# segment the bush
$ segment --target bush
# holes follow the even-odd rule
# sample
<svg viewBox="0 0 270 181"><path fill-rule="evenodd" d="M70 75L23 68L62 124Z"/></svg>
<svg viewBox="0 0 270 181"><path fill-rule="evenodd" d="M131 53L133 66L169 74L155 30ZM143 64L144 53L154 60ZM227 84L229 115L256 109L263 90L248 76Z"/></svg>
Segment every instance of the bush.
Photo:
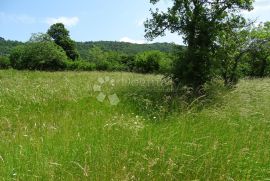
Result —
<svg viewBox="0 0 270 181"><path fill-rule="evenodd" d="M102 60L98 62L95 62L96 66L96 69L100 71L104 71L109 69L110 65L110 63L109 62L105 60Z"/></svg>
<svg viewBox="0 0 270 181"><path fill-rule="evenodd" d="M173 57L170 55L165 53L161 53L161 58L159 62L160 67L159 69L159 73L167 74L171 73L172 69L173 61Z"/></svg>
<svg viewBox="0 0 270 181"><path fill-rule="evenodd" d="M125 71L131 71L135 69L135 56L133 55L124 55L122 56L121 57L121 62L125 67Z"/></svg>
<svg viewBox="0 0 270 181"><path fill-rule="evenodd" d="M88 62L81 60L77 60L79 61L67 61L66 64L66 69L69 70L84 71L91 71L96 69L96 65L93 63Z"/></svg>
<svg viewBox="0 0 270 181"><path fill-rule="evenodd" d="M5 69L10 68L10 62L9 58L4 56L0 56L0 69Z"/></svg>
<svg viewBox="0 0 270 181"><path fill-rule="evenodd" d="M151 73L156 72L158 71L160 67L159 63L161 59L161 55L159 51L148 51L150 52L145 52L137 54L136 58L135 59L135 66L134 68L136 72L145 73Z"/></svg>
<svg viewBox="0 0 270 181"><path fill-rule="evenodd" d="M21 70L21 69L38 70L60 70L65 68L65 64L68 60L68 59L63 49L54 43L52 42L37 42L33 43L26 43L28 44L18 46L13 49L10 55L10 59L11 65L13 68Z"/></svg>
<svg viewBox="0 0 270 181"><path fill-rule="evenodd" d="M108 70L115 71L122 71L127 70L127 65L124 64L122 59L125 55L118 52L112 51L108 52L106 52L106 61L108 64Z"/></svg>

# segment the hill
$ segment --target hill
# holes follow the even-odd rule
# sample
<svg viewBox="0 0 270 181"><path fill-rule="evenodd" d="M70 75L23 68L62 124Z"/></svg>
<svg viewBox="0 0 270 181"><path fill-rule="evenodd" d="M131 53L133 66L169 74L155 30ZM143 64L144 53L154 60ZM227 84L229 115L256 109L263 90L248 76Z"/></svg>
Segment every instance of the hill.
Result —
<svg viewBox="0 0 270 181"><path fill-rule="evenodd" d="M86 57L90 48L94 46L99 46L102 50L107 51L114 51L125 54L132 55L136 54L140 52L152 50L160 50L158 51L169 53L167 52L172 52L175 46L174 44L170 43L163 43L143 44L136 44L123 42L109 41L99 41L93 42L95 41L92 41L88 42L76 42L77 48L82 58ZM0 38L0 55L8 55L13 47L17 46L18 45L23 44L23 42L8 40L3 39L5 38Z"/></svg>
<svg viewBox="0 0 270 181"><path fill-rule="evenodd" d="M101 48L105 51L115 51L124 53L129 54L136 54L140 52L152 50L158 50L164 52L171 52L173 49L175 45L171 43L163 43L143 44L137 44L125 42L109 41L99 41L93 42L95 41L92 41L88 42L77 42L77 47L80 52L81 52L90 48L93 46L97 46Z"/></svg>
<svg viewBox="0 0 270 181"><path fill-rule="evenodd" d="M12 48L13 48L19 45L23 44L23 42L8 40L3 39L5 38L0 37L0 56L3 55L7 55L11 52Z"/></svg>

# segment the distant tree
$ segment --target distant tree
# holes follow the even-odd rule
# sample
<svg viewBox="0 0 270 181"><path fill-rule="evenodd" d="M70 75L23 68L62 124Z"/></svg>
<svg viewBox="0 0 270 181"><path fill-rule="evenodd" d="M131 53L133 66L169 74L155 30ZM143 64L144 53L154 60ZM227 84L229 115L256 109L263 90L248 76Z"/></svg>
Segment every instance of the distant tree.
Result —
<svg viewBox="0 0 270 181"><path fill-rule="evenodd" d="M10 61L8 57L4 56L0 56L0 69L5 69L10 68Z"/></svg>
<svg viewBox="0 0 270 181"><path fill-rule="evenodd" d="M58 23L51 25L51 26L47 32L47 34L49 34L55 42L56 44L60 46L65 50L66 54L70 59L74 60L78 58L79 56L79 54L76 48L76 45L74 41L72 40L71 39L69 35L69 31L65 28L64 24L60 23Z"/></svg>
<svg viewBox="0 0 270 181"><path fill-rule="evenodd" d="M100 47L93 45L95 46L91 46L93 47L89 49L89 53L90 61L92 61L96 63L106 60L107 56L106 58L106 54Z"/></svg>
<svg viewBox="0 0 270 181"><path fill-rule="evenodd" d="M130 71L134 70L135 64L135 55L127 55L125 54L121 56L121 63L125 65L126 67L126 71Z"/></svg>
<svg viewBox="0 0 270 181"><path fill-rule="evenodd" d="M51 36L45 33L32 33L31 38L30 36L29 42L33 42L31 43L36 42L47 42L52 41L52 38L50 37Z"/></svg>
<svg viewBox="0 0 270 181"><path fill-rule="evenodd" d="M126 57L125 57L126 55L122 53L114 51L108 51L110 52L106 52L106 60L109 64L110 66L108 67L112 70L117 70L119 71L128 70L128 65L123 63L124 62Z"/></svg>
<svg viewBox="0 0 270 181"><path fill-rule="evenodd" d="M95 46L91 46L93 47L89 49L89 58L90 60L88 61L95 63L96 65L97 70L108 70L109 68L109 62L107 60L107 52L104 52L100 47L93 45Z"/></svg>
<svg viewBox="0 0 270 181"><path fill-rule="evenodd" d="M6 40L2 37L0 37L0 41L4 41Z"/></svg>
<svg viewBox="0 0 270 181"><path fill-rule="evenodd" d="M213 65L213 54L215 50L215 44L218 33L223 30L224 26L233 19L234 20L240 20L242 17L239 10L251 10L252 6L253 0L222 0L224 1L216 0L173 0L173 4L171 8L168 8L167 12L161 12L157 9L155 12L151 11L153 17L145 22L146 39L152 40L159 36L164 36L167 30L172 33L176 33L183 36L184 43L188 44L186 51L172 73L172 78L177 85L184 85L192 87L196 93L205 82L213 77L212 73ZM150 0L151 4L155 4L161 0Z"/></svg>
<svg viewBox="0 0 270 181"><path fill-rule="evenodd" d="M5 56L9 55L12 49L13 48L24 43L21 42L8 40L2 40L4 41L0 41L0 55L4 55Z"/></svg>
<svg viewBox="0 0 270 181"><path fill-rule="evenodd" d="M239 66L243 57L250 51L250 42L251 44L250 37L251 39L250 32L250 27L251 23L246 24L245 20L241 25L239 24L237 25L227 24L227 28L219 32L216 42L216 50L214 54L215 58L215 62L218 68L214 72L218 74L223 78L225 85L229 86L233 85L237 83L241 73L239 69ZM231 28L234 27L241 27L239 28ZM239 23L238 21L233 23Z"/></svg>
<svg viewBox="0 0 270 181"><path fill-rule="evenodd" d="M250 60L251 69L250 70L250 76L264 77L265 76L270 74L270 26L270 22L266 22L263 24L261 24L257 27L252 30L251 35L251 42L250 51L249 51L251 59Z"/></svg>

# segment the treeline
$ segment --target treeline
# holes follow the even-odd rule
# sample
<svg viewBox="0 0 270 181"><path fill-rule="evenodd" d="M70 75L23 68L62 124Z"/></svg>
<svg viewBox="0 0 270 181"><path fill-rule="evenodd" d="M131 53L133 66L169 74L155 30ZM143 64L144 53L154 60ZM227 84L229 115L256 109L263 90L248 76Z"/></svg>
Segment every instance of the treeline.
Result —
<svg viewBox="0 0 270 181"><path fill-rule="evenodd" d="M179 52L179 57L171 73L172 80L177 87L190 87L195 96L204 94L204 85L218 77L223 77L225 85L235 85L240 76L254 76L263 77L269 75L269 68L270 26L269 22L257 26L253 21L245 18L242 11L253 11L254 0L229 0L219 1L220 0L211 1L187 0L183 1L175 0L166 11L161 11L157 8L151 12L151 17L145 21L145 37L151 41L159 36L164 36L166 30L180 35L187 46L184 53ZM151 2L155 7L160 0L154 0Z"/></svg>
<svg viewBox="0 0 270 181"><path fill-rule="evenodd" d="M219 46L216 50L216 53L214 57L214 61L220 63L217 63L218 71L215 72L221 76L226 84L233 84L237 83L238 79L242 77L257 77L261 78L263 77L270 76L270 22L266 22L260 24L256 26L247 26L236 29L237 28L219 32L217 41Z"/></svg>
<svg viewBox="0 0 270 181"><path fill-rule="evenodd" d="M172 64L173 57L171 53L176 45L167 43L143 44L135 44L120 42L113 42L105 41L93 42L77 43L70 39L68 30L60 23L52 25L46 33L36 33L31 36L28 42L24 43L13 41L7 41L2 38L0 41L1 42L0 50L1 54L0 59L0 68L12 68L20 70L28 69L29 70L68 70L89 71L93 70L112 71L130 71L144 73L165 73L170 71Z"/></svg>
<svg viewBox="0 0 270 181"><path fill-rule="evenodd" d="M223 31L218 32L213 50L209 51L211 53L208 58L211 60L211 66L206 64L209 68L208 76L212 78L219 78L223 79L225 85L231 86L236 84L240 78L248 77L253 78L261 78L270 76L270 22L265 22L258 25L243 23L244 25L238 28L226 29ZM187 48L183 51L175 51L177 52L174 56L174 61L171 72L173 80L180 84L182 83L181 79L189 79L190 83L197 76L197 72L192 72L194 76L188 76L184 77L183 74L187 74L187 71L190 71L185 64L189 64L186 62L189 55L193 60L201 60L197 57L196 57L194 52L188 52ZM200 71L202 72L207 71L207 67ZM204 54L204 50L200 53ZM190 67L195 66L190 64ZM195 70L199 69L193 67ZM203 66L199 64L197 66Z"/></svg>
<svg viewBox="0 0 270 181"><path fill-rule="evenodd" d="M85 59L89 58L89 54L88 53L90 48L95 47L93 46L100 47L103 51L108 52L112 51L129 55L133 55L146 51L150 51L155 50L160 51L166 53L171 53L174 49L175 45L171 43L163 43L143 44L136 44L124 42L108 41L98 41L94 42L93 41L89 42L78 42L76 43L78 51L81 57L81 58Z"/></svg>
<svg viewBox="0 0 270 181"><path fill-rule="evenodd" d="M7 41L2 38L0 41L1 49L0 62L0 68L12 68L20 70L67 70L90 71L94 70L111 71L127 71L145 73L160 73L169 75L176 82L186 76L185 79L194 79L195 75L191 76L185 73L191 68L197 70L191 64L189 67L185 60L188 52L187 47L179 46L171 44L156 44L136 45L128 43L114 42L96 42L76 43L69 38L69 33L65 28L63 24L59 23L54 25L44 35L43 33L33 34L30 38L28 42L24 43L13 41ZM236 83L239 78L244 77L264 77L270 75L270 22L255 26L250 26L239 28L230 29L218 32L215 44L210 57L212 65L211 72L207 73L212 77L221 77L226 85L231 85ZM194 61L199 59L193 57ZM194 56L194 51L190 56Z"/></svg>
<svg viewBox="0 0 270 181"><path fill-rule="evenodd" d="M129 55L133 55L146 51L150 51L154 50L166 53L172 53L175 47L175 44L169 43L163 43L141 44L137 44L125 42L109 41L89 41L87 42L75 42L76 46L81 58L83 59L87 59L89 57L88 53L90 48L95 47L93 46L100 47L103 51L107 52L114 51L120 53ZM23 42L10 40L5 40L4 38L0 37L0 55L9 55L12 49L17 46L20 45L24 44Z"/></svg>
<svg viewBox="0 0 270 181"><path fill-rule="evenodd" d="M6 40L4 38L0 37L0 56L8 56L13 48L19 45L22 45L23 43L18 41Z"/></svg>

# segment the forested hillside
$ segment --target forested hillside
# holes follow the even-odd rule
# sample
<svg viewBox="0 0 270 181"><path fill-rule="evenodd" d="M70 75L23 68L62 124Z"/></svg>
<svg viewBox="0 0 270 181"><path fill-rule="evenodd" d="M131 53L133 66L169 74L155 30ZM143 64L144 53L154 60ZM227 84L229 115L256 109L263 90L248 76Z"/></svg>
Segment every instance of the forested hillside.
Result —
<svg viewBox="0 0 270 181"><path fill-rule="evenodd" d="M138 53L146 51L157 50L163 52L168 53L173 51L175 45L170 43L163 43L143 44L136 44L124 42L110 41L99 41L93 42L95 41L90 41L88 42L76 42L77 48L81 57L86 58L89 53L89 48L90 50L93 46L97 46L99 47L104 51L114 51L130 55L134 55ZM0 55L5 55L9 54L12 48L23 43L18 41L6 40L5 39L0 37Z"/></svg>
<svg viewBox="0 0 270 181"><path fill-rule="evenodd" d="M134 44L125 42L102 41L92 42L76 42L70 39L68 32L62 24L55 24L47 31L52 34L34 33L26 43L16 41L6 40L3 38L0 39L0 69L12 67L16 69L45 70L85 70L89 71L93 70L122 71L130 71L144 73L163 73L168 72L171 68L173 57L173 52L179 45L168 43L138 44ZM60 27L62 33L67 33L66 39L63 41L58 41L57 38L53 40L56 30L59 31L59 28L54 27ZM60 42L69 42L69 44L63 45Z"/></svg>
<svg viewBox="0 0 270 181"><path fill-rule="evenodd" d="M124 42L108 41L97 41L95 42L91 41L89 42L77 42L77 48L82 58L86 58L87 55L90 48L94 47L92 46L97 46L101 48L104 51L114 51L125 54L132 55L146 51L157 50L163 52L168 53L173 51L175 45L170 43L163 43L143 44L136 44Z"/></svg>
<svg viewBox="0 0 270 181"><path fill-rule="evenodd" d="M5 40L4 38L0 37L0 55L5 55L9 54L12 49L13 48L18 45L23 44L22 42L17 41Z"/></svg>

